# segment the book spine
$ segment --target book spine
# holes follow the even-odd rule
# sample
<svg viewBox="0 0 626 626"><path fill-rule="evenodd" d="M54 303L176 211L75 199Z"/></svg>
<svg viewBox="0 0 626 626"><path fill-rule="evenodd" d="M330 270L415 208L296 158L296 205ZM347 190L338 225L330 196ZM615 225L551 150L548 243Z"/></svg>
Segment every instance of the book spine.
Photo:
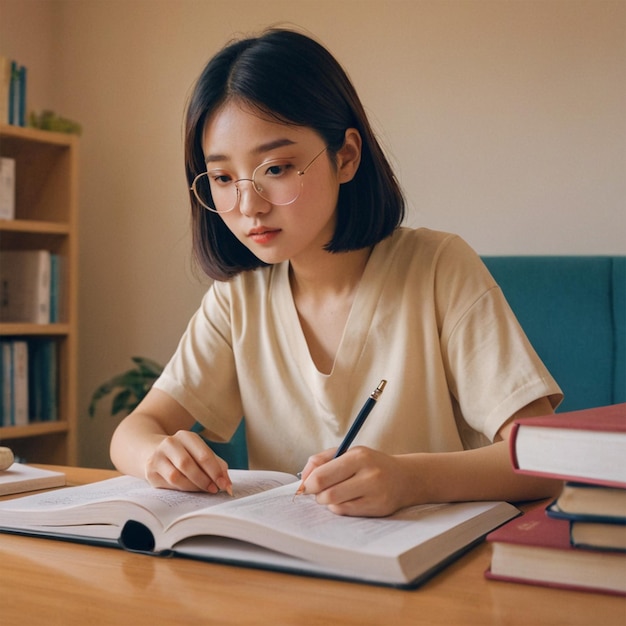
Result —
<svg viewBox="0 0 626 626"><path fill-rule="evenodd" d="M29 343L29 403L30 413L29 418L30 422L53 421L58 420L57 367L56 361L57 357L55 341L50 339L31 339Z"/></svg>
<svg viewBox="0 0 626 626"><path fill-rule="evenodd" d="M38 284L36 323L43 324L48 324L50 321L50 298L51 276L51 256L49 252L45 251L41 251L39 255Z"/></svg>
<svg viewBox="0 0 626 626"><path fill-rule="evenodd" d="M509 436L509 450L511 462L513 467L515 471L520 471L516 448L517 439L519 432L519 424L516 422L514 422Z"/></svg>
<svg viewBox="0 0 626 626"><path fill-rule="evenodd" d="M44 382L45 386L44 397L44 419L47 421L56 421L59 419L58 408L58 372L57 343L52 340L48 340L45 345L43 362Z"/></svg>
<svg viewBox="0 0 626 626"><path fill-rule="evenodd" d="M19 69L19 83L18 114L18 125L22 127L26 126L27 91L27 71L26 67L22 66Z"/></svg>
<svg viewBox="0 0 626 626"><path fill-rule="evenodd" d="M18 115L17 110L19 89L18 88L19 76L17 63L15 61L11 61L10 68L9 90L8 113L8 124L16 124Z"/></svg>
<svg viewBox="0 0 626 626"><path fill-rule="evenodd" d="M9 124L9 115L8 111L9 105L9 96L11 76L11 61L5 56L0 55L0 124Z"/></svg>
<svg viewBox="0 0 626 626"><path fill-rule="evenodd" d="M15 160L7 157L0 157L0 219L11 220L15 218Z"/></svg>
<svg viewBox="0 0 626 626"><path fill-rule="evenodd" d="M29 420L29 412L28 401L29 397L28 382L28 347L26 341L12 341L13 377L13 407L14 415L13 424L17 426L23 426L28 424Z"/></svg>
<svg viewBox="0 0 626 626"><path fill-rule="evenodd" d="M23 251L1 250L0 255L0 320L4 322L46 324L50 323L50 252L46 250L30 251Z"/></svg>
<svg viewBox="0 0 626 626"><path fill-rule="evenodd" d="M22 126L26 126L27 106L27 67L19 65L16 61L11 61L9 69L8 86L8 103L7 120L8 124Z"/></svg>
<svg viewBox="0 0 626 626"><path fill-rule="evenodd" d="M9 422L11 426L15 426L15 377L14 358L13 341L9 345L8 352L9 376L9 382L11 391L10 395L10 399L9 412L10 418Z"/></svg>
<svg viewBox="0 0 626 626"><path fill-rule="evenodd" d="M2 403L0 407L1 417L0 426L8 426L12 425L12 375L11 371L12 367L11 342L5 340L0 342L0 358L2 374Z"/></svg>
<svg viewBox="0 0 626 626"><path fill-rule="evenodd" d="M49 317L50 323L58 323L60 320L60 259L58 254L50 254L50 294Z"/></svg>

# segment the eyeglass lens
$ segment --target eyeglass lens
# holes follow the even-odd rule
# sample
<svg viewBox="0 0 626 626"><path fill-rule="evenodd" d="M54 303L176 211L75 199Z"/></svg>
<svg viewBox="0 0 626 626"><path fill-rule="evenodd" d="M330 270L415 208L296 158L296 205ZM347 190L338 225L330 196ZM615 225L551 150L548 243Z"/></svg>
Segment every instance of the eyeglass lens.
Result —
<svg viewBox="0 0 626 626"><path fill-rule="evenodd" d="M199 201L208 209L219 212L228 212L234 208L246 182L252 186L258 195L271 204L280 205L286 205L295 201L299 195L302 183L302 178L299 172L291 163L283 161L269 161L258 166L255 170L251 179L241 179L237 181L226 181L217 177L210 179L208 173L204 173L196 178L192 188Z"/></svg>

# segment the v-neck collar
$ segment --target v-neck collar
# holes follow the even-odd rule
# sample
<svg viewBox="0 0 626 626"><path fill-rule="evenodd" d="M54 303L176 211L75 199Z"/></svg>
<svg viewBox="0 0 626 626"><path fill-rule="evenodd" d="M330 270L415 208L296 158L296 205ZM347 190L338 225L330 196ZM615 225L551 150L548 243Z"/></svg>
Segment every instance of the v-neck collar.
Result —
<svg viewBox="0 0 626 626"><path fill-rule="evenodd" d="M390 253L392 236L375 246L370 255L356 290L352 306L345 325L330 374L320 372L312 359L295 304L289 280L289 263L285 262L273 267L274 275L271 290L271 298L275 307L275 313L285 335L290 351L286 358L291 361L291 366L298 368L302 377L311 386L311 390L322 410L329 413L328 417L334 416L338 408L344 403L352 400L345 392L365 347L384 286L391 262Z"/></svg>

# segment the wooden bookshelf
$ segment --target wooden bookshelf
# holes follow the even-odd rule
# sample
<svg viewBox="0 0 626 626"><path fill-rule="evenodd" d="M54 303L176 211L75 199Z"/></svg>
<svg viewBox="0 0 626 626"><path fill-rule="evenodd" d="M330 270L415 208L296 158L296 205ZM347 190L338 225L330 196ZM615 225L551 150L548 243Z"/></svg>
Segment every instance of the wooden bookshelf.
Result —
<svg viewBox="0 0 626 626"><path fill-rule="evenodd" d="M16 214L14 220L0 220L0 250L30 250L45 249L59 256L62 267L60 291L62 300L60 308L62 315L58 323L44 325L21 323L0 323L0 336L4 339L19 339L46 338L55 342L57 357L58 398L57 417L54 421L46 421L46 417L22 426L0 426L0 445L10 446L17 455L32 463L76 464L77 398L77 294L78 240L77 217L78 189L78 140L76 136L0 124L0 155L16 159Z"/></svg>

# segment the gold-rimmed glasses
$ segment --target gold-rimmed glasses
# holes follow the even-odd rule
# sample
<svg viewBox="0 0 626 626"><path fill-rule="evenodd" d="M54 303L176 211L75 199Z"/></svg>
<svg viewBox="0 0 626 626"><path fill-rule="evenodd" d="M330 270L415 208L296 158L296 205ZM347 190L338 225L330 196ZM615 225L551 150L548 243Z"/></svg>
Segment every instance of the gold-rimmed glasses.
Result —
<svg viewBox="0 0 626 626"><path fill-rule="evenodd" d="M195 177L190 189L194 194L199 203L207 210L218 213L226 213L232 211L238 204L241 194L239 184L245 181L251 182L254 190L259 196L271 204L280 206L289 205L296 201L301 192L303 184L303 176L320 155L321 156L328 148L324 146L302 170L295 169L292 159L273 159L263 162L254 169L251 178L244 178L233 180L226 174L222 174L218 172L204 172Z"/></svg>

